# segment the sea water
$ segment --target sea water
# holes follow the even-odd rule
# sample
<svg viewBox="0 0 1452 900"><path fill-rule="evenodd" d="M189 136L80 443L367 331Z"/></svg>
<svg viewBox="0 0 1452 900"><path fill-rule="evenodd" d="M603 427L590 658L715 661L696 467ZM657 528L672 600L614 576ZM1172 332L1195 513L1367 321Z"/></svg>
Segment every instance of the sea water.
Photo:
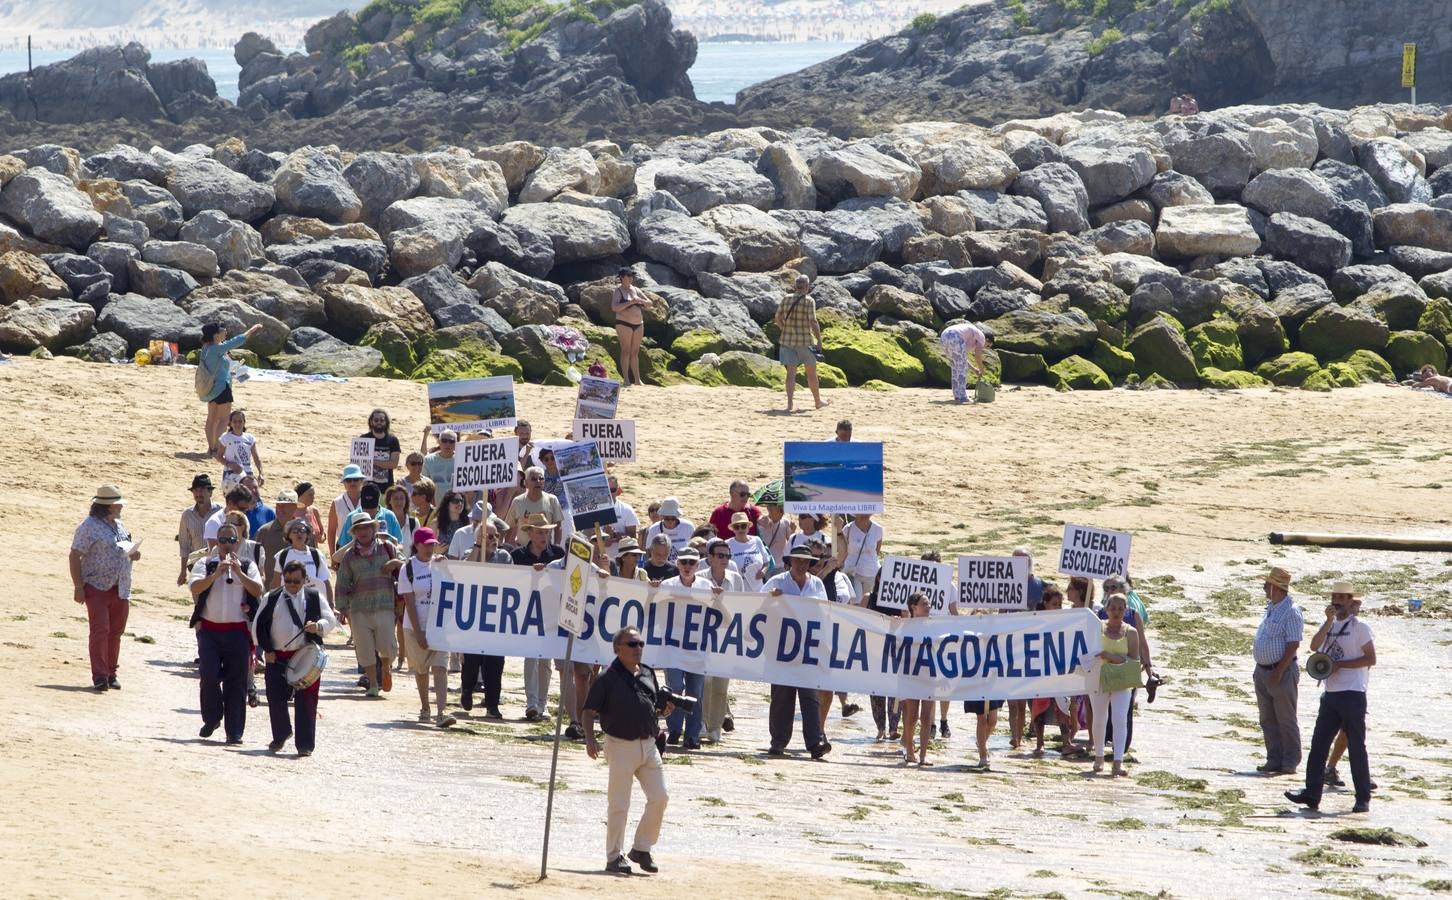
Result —
<svg viewBox="0 0 1452 900"><path fill-rule="evenodd" d="M816 64L858 46L856 41L806 41L802 42L713 42L700 44L695 65L688 71L699 100L734 103L737 92L748 86ZM238 80L240 68L234 60L232 48L151 48L151 60L158 62L194 57L204 61L221 97L235 102L239 93ZM27 70L27 58L25 50L2 50L0 54L0 75ZM33 64L39 66L65 60L81 52L74 49L38 49L33 52Z"/></svg>

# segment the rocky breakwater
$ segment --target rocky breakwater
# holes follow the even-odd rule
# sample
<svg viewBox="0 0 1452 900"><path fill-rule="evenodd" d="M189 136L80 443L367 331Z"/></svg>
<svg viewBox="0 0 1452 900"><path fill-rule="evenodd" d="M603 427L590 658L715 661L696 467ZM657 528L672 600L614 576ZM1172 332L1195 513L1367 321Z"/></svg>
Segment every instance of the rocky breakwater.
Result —
<svg viewBox="0 0 1452 900"><path fill-rule="evenodd" d="M113 359L161 338L195 348L203 322L264 326L247 347L259 359L293 371L435 379L499 373L564 385L569 352L586 347L613 371L616 340L608 305L617 266L633 264L652 303L646 318L647 381L780 386L783 370L772 362L774 310L797 274L811 275L824 329L825 384L879 387L945 384L950 372L935 337L949 322L981 321L998 337L989 365L994 378L1080 389L1126 384L1217 388L1277 385L1322 389L1403 375L1424 363L1446 366L1452 307L1452 113L1381 107L1271 106L1139 122L1096 110L980 126L935 122L908 123L864 140L844 141L817 130L740 129L623 148L608 142L547 148L524 142L403 154L306 147L287 154L248 149L237 139L173 151L118 146L86 157L69 148L43 145L0 158L0 348Z"/></svg>
<svg viewBox="0 0 1452 900"><path fill-rule="evenodd" d="M204 64L197 60L151 65L146 50L135 44L88 51L72 59L0 79L0 126L13 143L59 143L93 152L120 141L141 145L179 146L237 136L252 146L270 149L333 145L355 150L400 149L418 151L444 143L485 144L518 138L569 144L616 134L646 140L735 125L728 112L696 101L687 72L697 56L694 36L673 28L670 9L660 0L573 0L563 3L514 0L373 0L356 12L344 11L316 23L306 32L304 52L284 52L258 33L244 34L233 49L240 70L238 104L219 99Z"/></svg>
<svg viewBox="0 0 1452 900"><path fill-rule="evenodd" d="M800 122L864 134L909 117L992 123L1014 117L1047 115L1070 109L1107 108L1135 116L1165 113L1173 96L1192 92L1203 108L1265 102L1317 102L1346 107L1404 97L1399 84L1402 41L1417 41L1423 99L1447 103L1447 85L1452 83L1452 5L1393 0L1372 4L1356 0L992 0L937 17L919 15L911 27L809 68L746 88L738 95L737 112L743 122L790 126Z"/></svg>

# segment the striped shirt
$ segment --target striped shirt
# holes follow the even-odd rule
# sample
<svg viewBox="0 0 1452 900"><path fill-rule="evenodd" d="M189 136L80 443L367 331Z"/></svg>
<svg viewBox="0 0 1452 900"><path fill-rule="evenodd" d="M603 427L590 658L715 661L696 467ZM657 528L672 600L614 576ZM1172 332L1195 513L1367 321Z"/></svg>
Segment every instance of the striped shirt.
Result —
<svg viewBox="0 0 1452 900"><path fill-rule="evenodd" d="M1264 616L1257 630L1253 644L1253 658L1258 665L1276 665L1283 658L1287 644L1294 642L1302 642L1304 637L1304 624L1302 613L1288 595L1280 601L1268 605Z"/></svg>
<svg viewBox="0 0 1452 900"><path fill-rule="evenodd" d="M336 587L336 608L343 612L393 610L396 593L393 576L383 568L394 556L389 544L375 539L368 553L362 553L356 545L349 547L338 565Z"/></svg>
<svg viewBox="0 0 1452 900"><path fill-rule="evenodd" d="M811 296L795 293L782 301L780 312L780 344L784 346L807 347L816 344L812 326L815 322L815 303Z"/></svg>

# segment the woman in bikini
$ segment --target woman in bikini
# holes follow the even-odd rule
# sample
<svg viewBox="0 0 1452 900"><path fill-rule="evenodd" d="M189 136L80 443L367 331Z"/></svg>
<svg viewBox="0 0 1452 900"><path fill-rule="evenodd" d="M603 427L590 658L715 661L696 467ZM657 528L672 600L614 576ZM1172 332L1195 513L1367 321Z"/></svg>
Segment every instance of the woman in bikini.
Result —
<svg viewBox="0 0 1452 900"><path fill-rule="evenodd" d="M1452 394L1452 377L1440 375L1434 365L1426 364L1410 378L1412 386L1420 388L1426 388L1445 393Z"/></svg>
<svg viewBox="0 0 1452 900"><path fill-rule="evenodd" d="M643 292L634 285L634 271L627 267L619 270L619 285L612 294L611 308L616 320L615 325L620 344L619 368L624 385L642 384L640 373L639 359L643 338L643 310L650 304Z"/></svg>

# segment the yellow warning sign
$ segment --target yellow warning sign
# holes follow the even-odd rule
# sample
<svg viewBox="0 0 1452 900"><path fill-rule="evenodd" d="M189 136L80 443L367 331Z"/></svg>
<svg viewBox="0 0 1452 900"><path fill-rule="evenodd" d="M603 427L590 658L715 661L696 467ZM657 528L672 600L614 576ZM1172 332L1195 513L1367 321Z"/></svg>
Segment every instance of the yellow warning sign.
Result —
<svg viewBox="0 0 1452 900"><path fill-rule="evenodd" d="M1416 43L1404 43L1403 48L1401 84L1402 88L1410 88L1415 86L1416 66Z"/></svg>

